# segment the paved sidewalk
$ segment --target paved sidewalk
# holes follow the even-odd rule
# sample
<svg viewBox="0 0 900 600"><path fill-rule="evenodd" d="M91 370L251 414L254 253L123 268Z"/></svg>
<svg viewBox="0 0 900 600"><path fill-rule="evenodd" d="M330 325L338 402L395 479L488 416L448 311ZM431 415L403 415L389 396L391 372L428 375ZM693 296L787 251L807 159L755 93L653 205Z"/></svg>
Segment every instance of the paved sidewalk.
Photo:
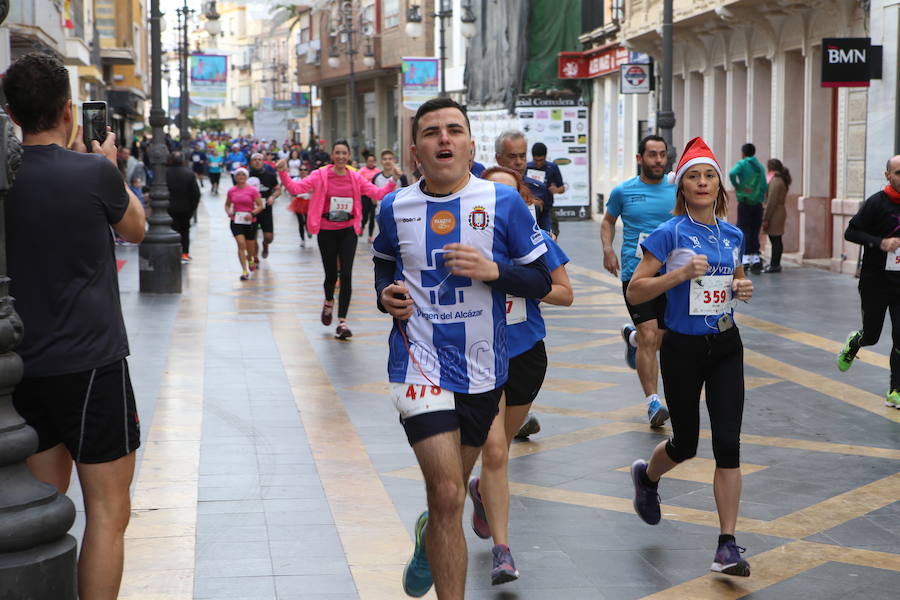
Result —
<svg viewBox="0 0 900 600"><path fill-rule="evenodd" d="M561 243L572 259L569 270L577 297L573 308L546 307L550 369L536 407L543 429L532 441L514 444L509 472L512 491L510 538L521 579L499 587L490 587L490 545L472 534L466 505L469 570L467 599L542 600L661 598L895 598L900 578L900 412L882 405L888 376L889 330L879 345L862 353L850 372L839 374L833 359L848 331L859 326L854 279L813 269L789 268L780 274L755 277L756 296L737 316L746 348L747 399L743 427L744 489L737 537L754 569L749 580L709 574L718 530L711 481L714 466L705 415L698 458L676 469L660 486L664 517L658 527L647 526L632 513L629 466L669 433L649 428L637 376L625 366L619 328L627 318L618 281L602 271L598 223L563 223ZM276 208L276 239L269 258L249 282L240 282L236 251L222 209L224 197L204 196L181 297L141 296L137 291L137 248L120 248L122 298L132 349L131 366L143 427L121 599L390 600L404 598L399 579L412 547L412 526L426 502L419 472L387 394L385 366L389 319L375 310L369 247L362 238L356 258L350 341L338 342L320 322L322 268L315 242L299 249L296 222L281 200Z"/></svg>

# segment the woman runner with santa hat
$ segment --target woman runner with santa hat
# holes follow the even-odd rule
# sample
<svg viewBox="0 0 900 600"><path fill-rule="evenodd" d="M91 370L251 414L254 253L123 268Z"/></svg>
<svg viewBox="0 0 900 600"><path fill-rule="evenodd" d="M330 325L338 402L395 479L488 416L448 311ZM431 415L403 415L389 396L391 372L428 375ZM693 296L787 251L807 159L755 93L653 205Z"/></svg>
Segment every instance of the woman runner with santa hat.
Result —
<svg viewBox="0 0 900 600"><path fill-rule="evenodd" d="M733 316L735 300L750 300L754 285L746 278L741 262L745 242L741 230L723 220L727 212L722 169L706 144L699 136L688 142L675 172L668 175L676 190L675 216L660 226L642 242L643 256L632 277L627 293L628 302L638 305L666 292L667 302L665 317L667 328L660 351L660 367L673 430L672 438L657 445L648 461L636 460L630 469L635 488L634 509L647 524L656 525L661 518L658 484L662 475L696 455L699 435L699 406L701 388L705 388L716 466L713 487L721 531L711 570L729 575L749 576L750 568L734 538L741 490L739 444L744 398L743 347Z"/></svg>

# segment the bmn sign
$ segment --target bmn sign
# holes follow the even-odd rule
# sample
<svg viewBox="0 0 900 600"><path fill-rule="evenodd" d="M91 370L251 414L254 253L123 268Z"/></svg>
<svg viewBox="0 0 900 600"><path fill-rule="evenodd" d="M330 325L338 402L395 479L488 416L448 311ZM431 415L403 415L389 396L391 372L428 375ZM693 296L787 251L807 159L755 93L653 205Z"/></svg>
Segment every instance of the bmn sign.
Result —
<svg viewBox="0 0 900 600"><path fill-rule="evenodd" d="M823 38L822 43L822 62L821 83L822 87L868 87L871 79L881 79L882 47L870 45L870 38Z"/></svg>

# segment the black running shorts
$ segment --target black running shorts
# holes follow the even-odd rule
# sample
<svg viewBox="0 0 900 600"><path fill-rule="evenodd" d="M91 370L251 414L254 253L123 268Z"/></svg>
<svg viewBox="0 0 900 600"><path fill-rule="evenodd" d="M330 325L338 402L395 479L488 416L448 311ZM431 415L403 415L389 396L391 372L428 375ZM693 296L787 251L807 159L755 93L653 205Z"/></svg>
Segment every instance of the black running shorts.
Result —
<svg viewBox="0 0 900 600"><path fill-rule="evenodd" d="M480 447L484 445L494 418L498 412L502 387L488 392L473 394L454 393L455 409L420 414L406 419L399 418L411 446L424 439L438 434L456 430L460 430L460 440L463 445Z"/></svg>
<svg viewBox="0 0 900 600"><path fill-rule="evenodd" d="M231 232L233 236L243 235L247 240L254 240L256 230L254 224L239 224L231 222L230 226Z"/></svg>
<svg viewBox="0 0 900 600"><path fill-rule="evenodd" d="M267 206L256 216L256 226L265 233L272 233L274 229L272 206Z"/></svg>
<svg viewBox="0 0 900 600"><path fill-rule="evenodd" d="M664 320L667 302L665 293L661 294L657 297L644 303L633 305L627 301L626 293L630 280L622 282L623 294L628 311L634 325L656 319L658 329L666 329Z"/></svg>
<svg viewBox="0 0 900 600"><path fill-rule="evenodd" d="M539 392L544 380L548 364L547 356L543 339L526 352L510 359L509 364L509 377L504 387L506 406L520 406L532 403Z"/></svg>
<svg viewBox="0 0 900 600"><path fill-rule="evenodd" d="M109 462L130 454L140 446L140 425L126 359L122 359L104 367L66 375L24 378L15 388L13 398L15 408L28 424L36 430L39 440L38 453L63 443L77 463L100 463Z"/></svg>

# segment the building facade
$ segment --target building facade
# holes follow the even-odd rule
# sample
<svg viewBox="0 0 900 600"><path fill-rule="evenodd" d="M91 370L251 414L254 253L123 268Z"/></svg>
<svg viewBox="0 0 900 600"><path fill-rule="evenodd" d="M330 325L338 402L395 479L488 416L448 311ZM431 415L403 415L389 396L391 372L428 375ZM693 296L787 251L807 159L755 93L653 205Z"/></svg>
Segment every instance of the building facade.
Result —
<svg viewBox="0 0 900 600"><path fill-rule="evenodd" d="M791 172L794 180L788 195L788 215L784 239L785 251L797 253L801 259L819 259L835 271L854 272L858 255L842 241L842 232L865 188L867 95L866 88L826 88L821 85L822 38L866 37L866 14L864 4L853 0L674 0L674 78L673 103L677 121L674 131L674 144L679 151L691 137L704 136L726 170L741 158L741 144L752 142L763 165L770 158L779 158ZM623 45L661 60L662 0L629 0L625 2L620 36ZM625 125L633 130L625 138L637 136L641 112L637 109L629 119L626 108Z"/></svg>

